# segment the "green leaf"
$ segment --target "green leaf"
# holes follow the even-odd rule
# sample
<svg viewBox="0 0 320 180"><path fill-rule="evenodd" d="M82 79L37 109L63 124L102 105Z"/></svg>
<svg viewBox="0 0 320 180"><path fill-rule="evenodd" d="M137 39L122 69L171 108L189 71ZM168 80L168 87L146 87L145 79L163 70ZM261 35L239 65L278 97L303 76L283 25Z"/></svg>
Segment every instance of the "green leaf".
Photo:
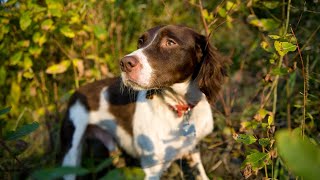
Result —
<svg viewBox="0 0 320 180"><path fill-rule="evenodd" d="M17 43L20 47L26 48L24 47L29 47L30 43L30 41L28 40L22 40Z"/></svg>
<svg viewBox="0 0 320 180"><path fill-rule="evenodd" d="M297 134L299 133L293 133L287 130L283 130L276 133L276 143L280 157L283 159L288 167L295 175L300 176L307 180L319 180L320 158L320 150L319 146L312 144L308 138L302 139L303 138Z"/></svg>
<svg viewBox="0 0 320 180"><path fill-rule="evenodd" d="M28 79L32 79L34 77L34 73L31 71L26 71L23 73L23 77Z"/></svg>
<svg viewBox="0 0 320 180"><path fill-rule="evenodd" d="M268 52L272 52L272 48L270 47L268 42L264 41L263 40L260 44L260 45L264 50Z"/></svg>
<svg viewBox="0 0 320 180"><path fill-rule="evenodd" d="M7 72L5 66L1 66L0 69L0 85L6 84L5 83L7 75Z"/></svg>
<svg viewBox="0 0 320 180"><path fill-rule="evenodd" d="M258 152L254 152L252 153L247 156L245 162L244 160L244 164L248 165L249 164L251 165L253 170L258 170L262 168L267 164L269 164L270 157L268 153Z"/></svg>
<svg viewBox="0 0 320 180"><path fill-rule="evenodd" d="M28 56L30 55L24 55L24 57L23 66L25 70L30 69L33 65L32 59Z"/></svg>
<svg viewBox="0 0 320 180"><path fill-rule="evenodd" d="M270 38L276 40L276 39L280 39L280 36L278 35L268 35Z"/></svg>
<svg viewBox="0 0 320 180"><path fill-rule="evenodd" d="M41 47L35 46L33 46L28 49L29 53L35 57L36 58L38 58L39 57L41 53L43 48Z"/></svg>
<svg viewBox="0 0 320 180"><path fill-rule="evenodd" d="M23 31L27 29L31 23L32 21L30 17L30 15L27 11L26 13L24 13L21 15L19 23L20 23L20 26Z"/></svg>
<svg viewBox="0 0 320 180"><path fill-rule="evenodd" d="M279 54L280 56L284 56L286 54L290 51L295 51L297 47L295 47L297 46L288 42L284 42L276 41L274 42L274 46L276 50Z"/></svg>
<svg viewBox="0 0 320 180"><path fill-rule="evenodd" d="M272 68L271 74L273 75L277 75L282 76L288 74L288 69L286 68L274 68L273 70Z"/></svg>
<svg viewBox="0 0 320 180"><path fill-rule="evenodd" d="M209 22L212 21L213 17L214 16L210 13L209 13L207 9L203 9L202 12L202 14L205 20Z"/></svg>
<svg viewBox="0 0 320 180"><path fill-rule="evenodd" d="M14 55L11 56L9 62L10 60L10 65L17 65L19 62L23 54L23 52L21 51L16 52Z"/></svg>
<svg viewBox="0 0 320 180"><path fill-rule="evenodd" d="M53 25L53 21L50 19L48 19L44 21L41 23L41 29L45 30L46 31L51 30L53 26L51 25Z"/></svg>
<svg viewBox="0 0 320 180"><path fill-rule="evenodd" d="M67 70L70 65L71 64L69 60L65 60L63 61L58 64L51 65L51 66L46 69L46 73L49 74L58 74L63 73Z"/></svg>
<svg viewBox="0 0 320 180"><path fill-rule="evenodd" d="M258 121L262 121L269 112L270 111L268 111L264 109L259 109L258 113L254 116L254 119Z"/></svg>
<svg viewBox="0 0 320 180"><path fill-rule="evenodd" d="M242 143L246 144L247 145L251 144L255 142L256 142L257 139L252 135L242 134L236 134L233 136L236 141Z"/></svg>
<svg viewBox="0 0 320 180"><path fill-rule="evenodd" d="M21 93L21 89L20 84L19 84L15 81L14 80L11 84L10 95L10 102L13 104L18 104L20 99Z"/></svg>
<svg viewBox="0 0 320 180"><path fill-rule="evenodd" d="M107 31L105 30L106 29L100 26L94 26L94 30L93 28L95 36L100 40L102 40L100 41L106 40L107 35Z"/></svg>
<svg viewBox="0 0 320 180"><path fill-rule="evenodd" d="M110 158L108 158L105 160L97 166L96 167L94 170L95 173L99 172L105 168L111 165L112 165L112 160L114 159Z"/></svg>
<svg viewBox="0 0 320 180"><path fill-rule="evenodd" d="M268 120L268 124L269 126L273 124L274 120L274 117L271 115L269 115Z"/></svg>
<svg viewBox="0 0 320 180"><path fill-rule="evenodd" d="M280 3L279 1L261 1L262 4L269 9L274 9L278 7L279 7Z"/></svg>
<svg viewBox="0 0 320 180"><path fill-rule="evenodd" d="M254 15L249 15L247 19L248 23L252 25L257 27L263 31L271 31L279 27L279 23L278 23L274 20L269 18L263 19L259 19Z"/></svg>
<svg viewBox="0 0 320 180"><path fill-rule="evenodd" d="M9 141L14 140L16 140L20 138L29 134L34 131L39 127L39 123L37 122L32 122L34 123L24 125L19 128L15 131L12 132L12 131L8 133L5 137L5 139Z"/></svg>
<svg viewBox="0 0 320 180"><path fill-rule="evenodd" d="M6 114L6 113L10 112L11 108L12 107L8 107L0 110L0 115Z"/></svg>
<svg viewBox="0 0 320 180"><path fill-rule="evenodd" d="M33 38L33 42L37 43L40 47L41 46L47 41L46 36L44 33L42 36L40 32L37 32L33 35L32 40Z"/></svg>
<svg viewBox="0 0 320 180"><path fill-rule="evenodd" d="M219 8L218 9L218 13L221 17L225 18L227 16L227 12L225 8L221 7Z"/></svg>
<svg viewBox="0 0 320 180"><path fill-rule="evenodd" d="M65 36L69 38L71 38L75 37L75 33L71 30L69 26L62 26L64 27L60 28L60 32Z"/></svg>
<svg viewBox="0 0 320 180"><path fill-rule="evenodd" d="M141 168L137 168L136 167L132 168L127 168L115 169L110 171L103 177L99 180L115 180L113 179L122 180L129 180L144 179L144 173Z"/></svg>
<svg viewBox="0 0 320 180"><path fill-rule="evenodd" d="M48 12L49 16L61 17L62 16L63 6L64 8L63 1L59 0L46 0L46 3L48 7Z"/></svg>
<svg viewBox="0 0 320 180"><path fill-rule="evenodd" d="M271 142L269 138L261 138L260 140L259 138L259 143L261 146L266 147L271 144Z"/></svg>
<svg viewBox="0 0 320 180"><path fill-rule="evenodd" d="M66 167L66 166L64 167L50 168L38 170L32 173L32 177L36 179L43 180L48 180L57 179L62 177L65 175L72 174L80 176L84 175L89 173L89 170L79 167Z"/></svg>

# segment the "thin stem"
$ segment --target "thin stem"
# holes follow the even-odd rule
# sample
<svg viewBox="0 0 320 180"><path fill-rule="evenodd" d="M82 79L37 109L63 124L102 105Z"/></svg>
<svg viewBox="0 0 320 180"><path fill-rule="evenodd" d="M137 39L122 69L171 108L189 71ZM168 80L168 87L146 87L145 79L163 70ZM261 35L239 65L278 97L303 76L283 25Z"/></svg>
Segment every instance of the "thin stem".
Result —
<svg viewBox="0 0 320 180"><path fill-rule="evenodd" d="M288 0L287 11L286 24L284 34L284 36L287 32L289 25L290 14L291 0Z"/></svg>
<svg viewBox="0 0 320 180"><path fill-rule="evenodd" d="M301 63L302 67L302 73L304 80L304 84L303 101L303 120L301 124L302 133L302 137L304 138L305 128L305 118L306 112L307 96L307 82L308 76L307 78L306 73L304 63L302 56L301 50L298 43L298 39L296 42L296 44L300 58ZM295 38L296 39L297 39L295 34L291 26L291 31L293 35Z"/></svg>
<svg viewBox="0 0 320 180"><path fill-rule="evenodd" d="M288 130L291 131L291 113L290 108L291 110L290 97L290 84L288 80L286 84L286 88L287 100L288 100L287 105L287 122Z"/></svg>
<svg viewBox="0 0 320 180"><path fill-rule="evenodd" d="M202 22L204 26L205 31L207 38L209 35L209 31L207 23L204 17L202 11L203 13L203 9L202 0L199 0L199 6L201 18Z"/></svg>

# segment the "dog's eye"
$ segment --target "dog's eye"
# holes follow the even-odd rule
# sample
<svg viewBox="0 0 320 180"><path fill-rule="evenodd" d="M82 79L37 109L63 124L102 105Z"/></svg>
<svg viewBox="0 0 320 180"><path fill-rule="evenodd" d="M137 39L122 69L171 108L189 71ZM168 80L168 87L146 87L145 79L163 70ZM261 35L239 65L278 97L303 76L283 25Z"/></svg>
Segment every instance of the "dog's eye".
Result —
<svg viewBox="0 0 320 180"><path fill-rule="evenodd" d="M144 41L144 39L143 38L139 38L138 42L138 46L139 46L143 45Z"/></svg>
<svg viewBox="0 0 320 180"><path fill-rule="evenodd" d="M168 39L166 43L166 46L171 46L176 45L176 42L171 39Z"/></svg>

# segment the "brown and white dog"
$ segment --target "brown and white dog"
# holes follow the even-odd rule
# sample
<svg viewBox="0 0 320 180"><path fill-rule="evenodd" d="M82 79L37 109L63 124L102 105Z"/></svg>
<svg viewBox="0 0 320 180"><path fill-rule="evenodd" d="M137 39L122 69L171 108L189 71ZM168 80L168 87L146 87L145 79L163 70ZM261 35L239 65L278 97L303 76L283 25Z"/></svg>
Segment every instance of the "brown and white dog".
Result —
<svg viewBox="0 0 320 180"><path fill-rule="evenodd" d="M195 148L198 142L213 130L213 119L210 104L213 104L225 77L225 67L228 61L221 57L216 50L211 47L206 37L185 26L168 25L155 27L144 33L138 40L138 49L120 60L121 78L104 79L84 86L78 89L72 97L68 105L67 115L62 127L62 144L67 145L66 153L63 160L63 166L78 166L80 163L82 140L85 134L90 132L103 142L110 152L116 148L114 141L129 154L139 159L145 174L145 179L159 179L163 171L167 169L174 160L186 156L191 157L192 163L199 171L202 179L208 179L202 164L199 151ZM74 175L65 177L74 179Z"/></svg>

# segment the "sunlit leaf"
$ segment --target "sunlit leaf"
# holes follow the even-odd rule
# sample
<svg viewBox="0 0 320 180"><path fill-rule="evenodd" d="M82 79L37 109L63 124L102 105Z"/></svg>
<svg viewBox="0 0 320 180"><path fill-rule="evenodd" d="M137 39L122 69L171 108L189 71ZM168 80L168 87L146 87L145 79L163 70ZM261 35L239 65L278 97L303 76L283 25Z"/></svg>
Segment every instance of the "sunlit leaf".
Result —
<svg viewBox="0 0 320 180"><path fill-rule="evenodd" d="M51 180L61 178L65 175L72 174L80 176L84 175L89 173L89 170L79 167L58 167L54 168L50 168L38 170L33 173L32 172L32 177L39 180Z"/></svg>
<svg viewBox="0 0 320 180"><path fill-rule="evenodd" d="M36 32L36 34L35 32L32 38L34 40L32 41L38 44L40 46L41 46L47 41L46 36L44 33L42 36L40 32Z"/></svg>
<svg viewBox="0 0 320 180"><path fill-rule="evenodd" d="M209 22L213 19L213 15L210 13L209 13L207 9L203 9L202 12L202 14L205 20Z"/></svg>
<svg viewBox="0 0 320 180"><path fill-rule="evenodd" d="M276 40L276 39L280 39L280 36L278 35L268 35L270 38Z"/></svg>
<svg viewBox="0 0 320 180"><path fill-rule="evenodd" d="M254 120L255 119L258 121L262 121L269 112L270 111L268 111L264 109L259 109L258 113L254 116Z"/></svg>
<svg viewBox="0 0 320 180"><path fill-rule="evenodd" d="M34 73L31 71L26 71L23 73L23 77L28 79L32 79L34 77Z"/></svg>
<svg viewBox="0 0 320 180"><path fill-rule="evenodd" d="M270 158L268 153L258 152L254 152L248 155L247 156L244 162L244 164L250 164L253 170L258 170L262 168L267 164L269 164Z"/></svg>
<svg viewBox="0 0 320 180"><path fill-rule="evenodd" d="M36 58L38 58L40 55L43 49L42 47L34 46L33 46L28 49L29 53L35 57Z"/></svg>
<svg viewBox="0 0 320 180"><path fill-rule="evenodd" d="M279 27L279 23L272 19L271 18L259 19L254 15L249 15L247 19L248 23L254 26L258 27L263 31L271 31Z"/></svg>
<svg viewBox="0 0 320 180"><path fill-rule="evenodd" d="M64 27L60 28L60 32L65 36L71 38L75 37L75 33L71 30L69 26L62 26Z"/></svg>
<svg viewBox="0 0 320 180"><path fill-rule="evenodd" d="M319 146L313 144L309 141L308 137L303 138L297 133L292 133L287 130L283 130L276 133L276 143L280 157L284 160L286 164L289 168L295 175L300 176L307 180L319 180L320 158L320 150Z"/></svg>
<svg viewBox="0 0 320 180"><path fill-rule="evenodd" d="M94 26L94 33L97 38L102 41L106 39L107 35L107 31L105 30L106 29L100 26Z"/></svg>
<svg viewBox="0 0 320 180"><path fill-rule="evenodd" d="M60 63L49 66L46 70L46 73L49 74L58 74L63 73L67 70L70 65L70 61L69 60L65 60L61 62Z"/></svg>
<svg viewBox="0 0 320 180"><path fill-rule="evenodd" d="M53 21L50 19L48 19L46 20L41 23L41 27L42 29L47 31L51 29L52 29Z"/></svg>
<svg viewBox="0 0 320 180"><path fill-rule="evenodd" d="M77 14L76 14L72 16L70 22L70 24L77 24L81 22L80 16Z"/></svg>
<svg viewBox="0 0 320 180"><path fill-rule="evenodd" d="M218 14L222 17L226 17L227 13L226 9L222 8L224 7L219 7L218 10Z"/></svg>
<svg viewBox="0 0 320 180"><path fill-rule="evenodd" d="M24 58L23 65L24 69L28 69L32 67L33 65L32 59L28 56L30 55L25 55Z"/></svg>
<svg viewBox="0 0 320 180"><path fill-rule="evenodd" d="M273 124L274 120L274 118L271 114L268 118L268 124L269 126Z"/></svg>
<svg viewBox="0 0 320 180"><path fill-rule="evenodd" d="M10 65L17 65L20 61L23 54L23 52L21 51L19 51L17 52L10 57Z"/></svg>
<svg viewBox="0 0 320 180"><path fill-rule="evenodd" d="M19 41L18 44L20 47L24 47L25 49L25 47L29 47L30 43L30 41L28 40L21 40L23 41Z"/></svg>
<svg viewBox="0 0 320 180"><path fill-rule="evenodd" d="M278 7L279 7L280 3L279 1L261 1L262 4L269 9L274 9Z"/></svg>
<svg viewBox="0 0 320 180"><path fill-rule="evenodd" d="M233 137L237 142L243 143L247 145L251 144L255 142L256 142L257 139L252 135L242 134L234 134Z"/></svg>
<svg viewBox="0 0 320 180"><path fill-rule="evenodd" d="M227 0L226 6L226 10L229 11L232 9L234 10L236 8L236 4L234 2L228 1Z"/></svg>
<svg viewBox="0 0 320 180"><path fill-rule="evenodd" d="M27 29L30 25L32 21L30 17L30 15L27 11L26 13L24 13L21 15L19 23L20 23L20 26L23 31Z"/></svg>
<svg viewBox="0 0 320 180"><path fill-rule="evenodd" d="M61 17L62 16L62 12L64 5L63 6L63 1L59 0L46 0L46 3L48 7L48 13L49 15L57 17Z"/></svg>
<svg viewBox="0 0 320 180"><path fill-rule="evenodd" d="M16 130L12 132L13 131L9 132L6 136L5 134L5 140L11 141L12 140L16 140L25 136L36 130L39 126L39 123L37 122L32 122L34 123L24 125L19 128Z"/></svg>
<svg viewBox="0 0 320 180"><path fill-rule="evenodd" d="M274 42L274 46L276 50L279 54L280 56L284 56L286 54L290 51L295 51L297 47L295 47L297 46L288 42L284 42L276 41Z"/></svg>
<svg viewBox="0 0 320 180"><path fill-rule="evenodd" d="M272 51L271 47L268 45L270 44L265 41L262 41L260 44L260 45L265 51L270 52Z"/></svg>

